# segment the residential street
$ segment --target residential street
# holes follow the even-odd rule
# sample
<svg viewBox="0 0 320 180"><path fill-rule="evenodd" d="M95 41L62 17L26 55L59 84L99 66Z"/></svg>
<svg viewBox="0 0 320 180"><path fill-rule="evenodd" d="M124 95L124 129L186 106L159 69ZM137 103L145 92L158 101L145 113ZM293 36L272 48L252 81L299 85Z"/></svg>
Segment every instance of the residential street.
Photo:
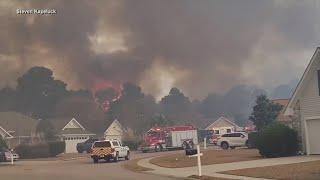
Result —
<svg viewBox="0 0 320 180"><path fill-rule="evenodd" d="M130 179L135 180L149 179L156 180L172 180L172 178L148 174L138 173L134 173L120 166L126 161L121 161L117 163L106 163L102 161L97 164L93 164L92 160L86 156L78 157L74 159L68 158L64 160L60 159L36 160L23 160L14 163L16 164L12 166L7 163L6 164L2 163L0 165L0 169L1 179L20 180L22 179L27 180L44 180L42 179L51 180L97 180L101 179L122 180ZM168 154L174 152L163 152L161 153L144 153L146 154L138 153L132 153L133 158L153 156L161 154Z"/></svg>

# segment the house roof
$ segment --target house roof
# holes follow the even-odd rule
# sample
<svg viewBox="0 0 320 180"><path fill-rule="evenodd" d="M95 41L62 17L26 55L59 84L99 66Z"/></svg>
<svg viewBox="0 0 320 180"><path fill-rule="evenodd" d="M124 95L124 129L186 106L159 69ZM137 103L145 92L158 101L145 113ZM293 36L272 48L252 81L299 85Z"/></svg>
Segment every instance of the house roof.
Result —
<svg viewBox="0 0 320 180"><path fill-rule="evenodd" d="M209 130L211 129L219 126L219 123L223 122L228 124L230 126L237 127L235 128L240 128L239 126L230 120L222 116L219 118L207 127L206 129Z"/></svg>
<svg viewBox="0 0 320 180"><path fill-rule="evenodd" d="M316 67L317 61L315 61L319 58L320 52L320 47L317 47L310 61L301 78L288 104L285 109L284 114L287 115L292 115L293 113L293 108L301 94L306 84L308 79L312 76L312 73L311 73Z"/></svg>
<svg viewBox="0 0 320 180"><path fill-rule="evenodd" d="M287 107L288 102L289 104L290 99L275 99L271 101L274 103L279 104L285 107L286 105Z"/></svg>
<svg viewBox="0 0 320 180"><path fill-rule="evenodd" d="M86 130L75 118L71 117L60 117L62 118L58 118L50 119L50 120L54 127L57 132L62 135L73 134L88 134L92 135L95 133L92 133Z"/></svg>
<svg viewBox="0 0 320 180"><path fill-rule="evenodd" d="M38 121L32 118L16 112L0 112L0 126L2 130L6 130L5 131L9 138L10 136L7 134L9 134L14 137L23 136L31 136L31 132L35 132Z"/></svg>

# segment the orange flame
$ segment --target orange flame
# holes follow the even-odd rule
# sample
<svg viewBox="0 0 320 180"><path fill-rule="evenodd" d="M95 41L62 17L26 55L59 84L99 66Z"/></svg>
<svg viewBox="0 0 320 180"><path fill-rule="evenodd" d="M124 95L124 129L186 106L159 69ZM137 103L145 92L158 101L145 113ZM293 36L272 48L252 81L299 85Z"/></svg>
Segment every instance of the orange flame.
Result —
<svg viewBox="0 0 320 180"><path fill-rule="evenodd" d="M114 102L118 101L121 98L122 94L122 87L121 83L117 84L114 83L110 81L101 79L95 79L93 83L94 84L92 90L92 91L94 95L95 96L96 92L107 89L112 88L117 94L113 99L109 100L106 99L101 105L103 110L106 112L109 111L111 103ZM97 103L97 98L95 97Z"/></svg>

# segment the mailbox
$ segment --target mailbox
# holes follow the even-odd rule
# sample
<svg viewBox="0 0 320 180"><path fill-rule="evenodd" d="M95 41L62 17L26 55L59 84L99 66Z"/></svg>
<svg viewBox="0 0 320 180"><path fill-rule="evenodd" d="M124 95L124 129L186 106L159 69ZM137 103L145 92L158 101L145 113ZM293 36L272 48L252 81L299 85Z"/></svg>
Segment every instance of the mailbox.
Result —
<svg viewBox="0 0 320 180"><path fill-rule="evenodd" d="M189 155L187 156L192 155L198 154L197 153L197 149L186 149L185 151L186 155Z"/></svg>

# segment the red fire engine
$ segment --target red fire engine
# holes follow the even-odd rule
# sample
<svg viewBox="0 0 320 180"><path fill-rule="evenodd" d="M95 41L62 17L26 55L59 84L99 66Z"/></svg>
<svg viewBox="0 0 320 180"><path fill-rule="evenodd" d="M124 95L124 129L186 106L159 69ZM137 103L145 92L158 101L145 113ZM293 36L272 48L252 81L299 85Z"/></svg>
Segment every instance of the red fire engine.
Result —
<svg viewBox="0 0 320 180"><path fill-rule="evenodd" d="M198 140L197 131L193 126L175 126L173 127L154 127L149 130L144 136L144 141L141 147L140 148L142 152L146 152L150 150L159 151L161 151L167 149L177 149L182 148L193 147L193 144L198 144Z"/></svg>

